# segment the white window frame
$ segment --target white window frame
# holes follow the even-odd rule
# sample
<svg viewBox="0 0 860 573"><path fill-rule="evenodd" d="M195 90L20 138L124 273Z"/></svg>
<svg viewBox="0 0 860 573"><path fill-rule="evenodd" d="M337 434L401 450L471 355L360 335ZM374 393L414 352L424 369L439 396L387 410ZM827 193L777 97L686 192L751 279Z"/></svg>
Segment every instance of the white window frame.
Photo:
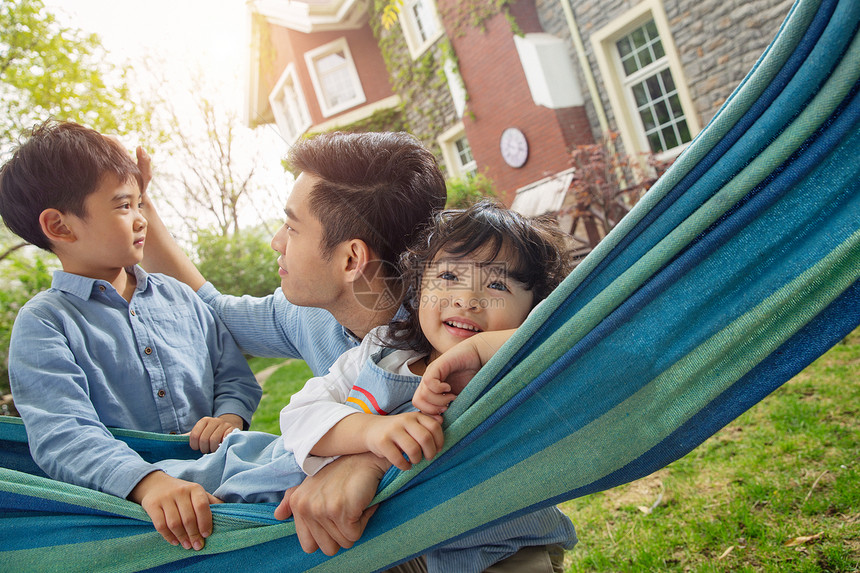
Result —
<svg viewBox="0 0 860 573"><path fill-rule="evenodd" d="M670 70L690 136L694 138L701 129L666 15L661 0L645 0L591 35L591 41L624 147L630 156L640 156L651 151L630 85L639 77L656 73L665 69ZM650 20L654 20L665 55L666 56L635 73L628 79L623 69L616 42L636 30ZM678 155L689 143L685 143L653 155L658 159L671 159Z"/></svg>
<svg viewBox="0 0 860 573"><path fill-rule="evenodd" d="M462 118L465 111L467 96L463 80L459 73L456 63L451 58L446 58L443 65L443 69L445 74L449 90L451 94L457 117Z"/></svg>
<svg viewBox="0 0 860 573"><path fill-rule="evenodd" d="M278 129L288 144L294 143L311 125L310 113L296 71L294 63L289 63L282 73L268 97Z"/></svg>
<svg viewBox="0 0 860 573"><path fill-rule="evenodd" d="M346 39L342 37L327 44L318 47L305 53L304 56L322 115L328 117L366 102L366 97ZM316 65L317 60L336 52L342 52L345 59L346 70L355 93L353 98L333 106L328 105L326 95Z"/></svg>
<svg viewBox="0 0 860 573"><path fill-rule="evenodd" d="M445 166L450 178L465 178L478 174L477 165L473 153L471 162L464 164L461 160L456 144L461 139L466 139L465 128L463 122L459 122L437 137L437 142L441 149Z"/></svg>
<svg viewBox="0 0 860 573"><path fill-rule="evenodd" d="M435 0L403 0L400 10L399 19L410 54L413 60L419 57L444 34L444 29L439 16ZM420 29L420 25L413 10L417 6L423 6L425 13L435 28L432 34L422 40Z"/></svg>

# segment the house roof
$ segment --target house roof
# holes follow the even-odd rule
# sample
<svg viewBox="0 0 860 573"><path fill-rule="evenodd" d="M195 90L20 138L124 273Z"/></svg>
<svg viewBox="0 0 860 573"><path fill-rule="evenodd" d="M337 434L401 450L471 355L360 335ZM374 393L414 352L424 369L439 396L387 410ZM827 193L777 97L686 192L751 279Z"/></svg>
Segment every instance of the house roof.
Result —
<svg viewBox="0 0 860 573"><path fill-rule="evenodd" d="M305 33L356 28L362 25L367 14L367 5L365 0L251 0L250 5L251 10L263 16L271 23Z"/></svg>

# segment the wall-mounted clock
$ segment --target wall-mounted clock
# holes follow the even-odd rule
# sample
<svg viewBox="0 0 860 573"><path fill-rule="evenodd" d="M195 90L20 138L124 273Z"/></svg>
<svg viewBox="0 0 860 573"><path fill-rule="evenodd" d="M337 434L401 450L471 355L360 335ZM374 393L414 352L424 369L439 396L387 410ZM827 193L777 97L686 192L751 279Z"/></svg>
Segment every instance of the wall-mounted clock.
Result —
<svg viewBox="0 0 860 573"><path fill-rule="evenodd" d="M514 127L509 127L503 131L500 140L500 151L505 162L510 166L516 168L522 167L525 163L528 157L528 144L525 136L522 131Z"/></svg>

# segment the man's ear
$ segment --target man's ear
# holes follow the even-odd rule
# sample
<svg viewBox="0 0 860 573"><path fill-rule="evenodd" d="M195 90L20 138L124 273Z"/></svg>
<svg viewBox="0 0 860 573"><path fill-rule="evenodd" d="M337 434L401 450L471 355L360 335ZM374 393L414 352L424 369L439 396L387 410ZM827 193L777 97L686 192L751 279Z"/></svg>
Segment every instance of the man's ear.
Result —
<svg viewBox="0 0 860 573"><path fill-rule="evenodd" d="M375 258L372 251L364 241L359 239L353 239L346 242L344 246L345 262L344 270L350 283L358 279L367 269L369 263Z"/></svg>
<svg viewBox="0 0 860 573"><path fill-rule="evenodd" d="M73 242L77 239L73 232L66 223L66 218L64 214L58 210L53 208L43 210L39 217L39 221L42 231L51 242Z"/></svg>

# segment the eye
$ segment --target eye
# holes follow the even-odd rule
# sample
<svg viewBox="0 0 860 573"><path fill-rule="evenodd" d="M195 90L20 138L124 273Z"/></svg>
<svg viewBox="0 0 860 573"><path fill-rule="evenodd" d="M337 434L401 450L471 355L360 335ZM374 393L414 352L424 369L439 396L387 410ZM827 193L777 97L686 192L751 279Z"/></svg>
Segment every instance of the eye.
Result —
<svg viewBox="0 0 860 573"><path fill-rule="evenodd" d="M487 285L489 289L499 290L505 292L509 292L510 290L506 284L500 281L493 281Z"/></svg>
<svg viewBox="0 0 860 573"><path fill-rule="evenodd" d="M131 208L131 204L127 202L120 205L119 206L120 209L129 209Z"/></svg>
<svg viewBox="0 0 860 573"><path fill-rule="evenodd" d="M457 276L457 275L450 271L442 271L438 276L440 279L448 281L457 281L459 280Z"/></svg>

